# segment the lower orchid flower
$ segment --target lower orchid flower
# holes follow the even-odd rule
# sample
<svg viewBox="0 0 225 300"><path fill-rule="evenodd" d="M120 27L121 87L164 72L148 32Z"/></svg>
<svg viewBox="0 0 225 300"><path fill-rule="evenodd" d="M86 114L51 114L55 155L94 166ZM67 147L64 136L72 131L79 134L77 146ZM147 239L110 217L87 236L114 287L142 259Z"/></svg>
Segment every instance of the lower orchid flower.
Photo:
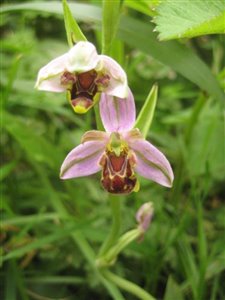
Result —
<svg viewBox="0 0 225 300"><path fill-rule="evenodd" d="M67 53L60 56L50 62L39 71L36 86L40 90L56 92L62 92L67 91L69 101L75 112L80 113L85 113L94 105L98 97L96 97L98 92L103 92L115 96L126 97L128 88L126 74L120 65L114 60L108 56L104 55L98 55L95 46L89 42L80 41L70 49Z"/></svg>
<svg viewBox="0 0 225 300"><path fill-rule="evenodd" d="M157 183L171 188L174 176L170 164L164 155L154 146L149 142L144 139L141 133L137 128L133 128L135 121L135 117L136 113L134 99L130 90L127 98L123 99L103 94L100 101L100 113L104 127L106 132L94 130L86 132L82 138L81 144L72 150L67 156L62 164L60 178L65 179L87 176L99 172L101 169L102 175L101 182L105 190L111 193L117 194L124 193L129 193L133 191L138 191L139 185L136 174L138 174Z"/></svg>

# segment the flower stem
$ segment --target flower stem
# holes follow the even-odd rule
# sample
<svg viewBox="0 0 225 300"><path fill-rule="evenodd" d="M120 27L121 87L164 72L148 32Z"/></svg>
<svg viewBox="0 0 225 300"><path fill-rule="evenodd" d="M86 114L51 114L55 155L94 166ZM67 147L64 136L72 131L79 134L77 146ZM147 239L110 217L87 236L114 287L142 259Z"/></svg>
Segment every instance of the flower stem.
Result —
<svg viewBox="0 0 225 300"><path fill-rule="evenodd" d="M113 220L112 226L109 235L103 244L100 250L99 255L99 256L103 256L115 243L119 235L121 223L121 219L120 206L121 208L120 199L121 201L120 196L118 196L110 194L109 196L111 207L112 214Z"/></svg>
<svg viewBox="0 0 225 300"><path fill-rule="evenodd" d="M101 120L99 109L99 105L98 104L94 105L95 116L97 129L98 130L103 130L104 132L104 128Z"/></svg>
<svg viewBox="0 0 225 300"><path fill-rule="evenodd" d="M118 286L120 288L138 297L139 299L144 300L156 300L155 298L145 291L145 290L133 283L118 276L107 270L103 270L102 272L103 276L111 282Z"/></svg>
<svg viewBox="0 0 225 300"><path fill-rule="evenodd" d="M101 266L105 266L103 267L109 266L115 261L117 257L124 248L141 235L142 231L138 228L137 228L127 232L118 239L105 254L101 256L98 260L98 265Z"/></svg>
<svg viewBox="0 0 225 300"><path fill-rule="evenodd" d="M117 287L114 283L109 281L105 278L103 276L99 271L95 263L95 258L96 258L95 254L93 250L81 232L72 232L71 235L72 239L78 246L80 250L91 267L95 274L98 279L108 291L114 300L124 300L123 296ZM53 188L50 182L41 165L37 165L32 160L31 163L34 167L37 173L42 181L43 186L45 186L48 192L50 200L54 209L57 213L63 224L71 216L67 211L60 198Z"/></svg>
<svg viewBox="0 0 225 300"><path fill-rule="evenodd" d="M73 239L76 243L80 249L86 259L92 268L100 282L102 283L111 295L115 300L125 300L121 293L115 284L104 277L102 275L96 267L95 262L95 254L93 250L90 246L86 239L84 238L82 234L78 232L79 233L73 233L71 234Z"/></svg>

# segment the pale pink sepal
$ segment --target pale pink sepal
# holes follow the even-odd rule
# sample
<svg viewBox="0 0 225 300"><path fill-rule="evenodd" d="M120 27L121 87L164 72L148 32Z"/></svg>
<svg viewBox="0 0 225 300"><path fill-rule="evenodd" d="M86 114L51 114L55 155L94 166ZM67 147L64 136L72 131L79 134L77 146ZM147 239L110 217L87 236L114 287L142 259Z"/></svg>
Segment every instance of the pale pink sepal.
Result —
<svg viewBox="0 0 225 300"><path fill-rule="evenodd" d="M91 130L86 132L85 132L83 136L82 135L81 143L84 143L88 141L93 141L104 142L106 144L108 143L110 136L110 134L103 131L95 130Z"/></svg>
<svg viewBox="0 0 225 300"><path fill-rule="evenodd" d="M172 169L169 162L163 154L157 148L147 141L139 139L135 139L133 140L129 140L128 143L131 149L135 152L136 156L136 162L135 171L142 176L146 178L156 182L162 185L167 187L171 187L174 177Z"/></svg>
<svg viewBox="0 0 225 300"><path fill-rule="evenodd" d="M66 54L62 55L48 63L47 65L41 68L38 74L38 77L35 86L37 89L42 90L56 92L62 92L66 90L66 88L62 86L60 80L62 73L66 70L66 66L68 57L66 52Z"/></svg>
<svg viewBox="0 0 225 300"><path fill-rule="evenodd" d="M66 179L79 177L86 176L93 174L101 170L99 163L99 161L105 149L105 142L93 141L89 141L79 145L70 152L65 159L61 167L60 176L61 179Z"/></svg>
<svg viewBox="0 0 225 300"><path fill-rule="evenodd" d="M129 89L128 93L128 97L124 99L116 97L110 96L104 93L102 93L100 101L100 113L101 117L104 127L107 132L120 132L127 131L131 130L135 122L135 117L136 113L134 99L131 91Z"/></svg>
<svg viewBox="0 0 225 300"><path fill-rule="evenodd" d="M128 95L128 90L127 77L125 72L119 64L113 59L108 56L104 55L99 55L99 67L98 67L100 71L109 75L110 79L108 87L103 91L109 95L112 95L121 98L126 98Z"/></svg>

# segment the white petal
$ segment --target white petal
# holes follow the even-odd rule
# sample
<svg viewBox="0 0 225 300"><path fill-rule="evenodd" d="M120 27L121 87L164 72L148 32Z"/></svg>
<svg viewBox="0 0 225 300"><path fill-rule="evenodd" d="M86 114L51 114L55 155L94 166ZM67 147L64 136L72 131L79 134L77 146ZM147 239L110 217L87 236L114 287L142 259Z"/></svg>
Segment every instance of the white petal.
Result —
<svg viewBox="0 0 225 300"><path fill-rule="evenodd" d="M86 72L90 70L95 69L99 61L99 56L97 53L95 46L89 42L81 42L83 41L79 42L72 48L70 50L68 53L68 60L66 68L67 68L67 71L72 72L77 72L79 73Z"/></svg>
<svg viewBox="0 0 225 300"><path fill-rule="evenodd" d="M60 79L62 73L66 70L66 66L68 58L68 54L64 54L64 55L58 57L47 64L47 65L40 69L37 80L35 86L37 88L40 90L44 90L48 91L59 92L65 91L65 87L61 86Z"/></svg>
<svg viewBox="0 0 225 300"><path fill-rule="evenodd" d="M126 98L128 95L128 90L127 77L125 72L119 64L113 59L107 56L103 55L99 55L100 62L98 68L110 76L109 86L103 91L109 95L115 96L121 98Z"/></svg>

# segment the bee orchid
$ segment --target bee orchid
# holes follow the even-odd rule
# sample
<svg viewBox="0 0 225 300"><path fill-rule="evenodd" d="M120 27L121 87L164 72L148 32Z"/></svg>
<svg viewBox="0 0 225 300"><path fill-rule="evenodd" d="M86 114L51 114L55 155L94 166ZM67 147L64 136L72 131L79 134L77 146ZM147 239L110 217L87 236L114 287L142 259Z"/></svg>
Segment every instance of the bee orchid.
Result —
<svg viewBox="0 0 225 300"><path fill-rule="evenodd" d="M90 175L101 171L102 175L101 182L104 189L113 194L126 194L139 189L139 185L136 174L138 174L157 183L171 188L174 176L170 164L164 155L154 146L149 142L144 139L140 131L134 127L136 114L134 99L130 89L127 98L123 99L113 96L105 94L101 94L100 107L100 115L106 132L94 130L86 132L82 137L81 144L72 150L65 159L61 168L61 179L67 179Z"/></svg>
<svg viewBox="0 0 225 300"><path fill-rule="evenodd" d="M98 55L95 46L89 42L85 42L81 41L72 47L67 53L60 56L48 63L47 65L40 69L35 87L40 90L55 92L68 92L68 99L75 112L80 113L85 113L94 105L98 98L97 95L100 91L110 95L123 98L127 96L128 89L127 84L127 78L126 74L120 65L113 59L105 55Z"/></svg>

